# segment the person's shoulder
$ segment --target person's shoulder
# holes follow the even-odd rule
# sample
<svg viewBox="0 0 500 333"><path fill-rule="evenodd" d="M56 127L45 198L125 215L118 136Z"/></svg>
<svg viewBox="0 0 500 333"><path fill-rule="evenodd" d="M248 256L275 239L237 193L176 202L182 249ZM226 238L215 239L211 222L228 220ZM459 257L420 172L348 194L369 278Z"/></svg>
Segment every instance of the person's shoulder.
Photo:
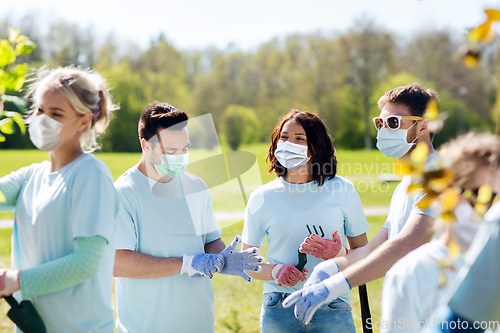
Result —
<svg viewBox="0 0 500 333"><path fill-rule="evenodd" d="M79 171L85 171L89 173L95 173L96 171L101 172L105 174L110 174L109 168L107 166L104 162L93 155L88 153L84 153L75 160L75 168Z"/></svg>
<svg viewBox="0 0 500 333"><path fill-rule="evenodd" d="M352 182L348 180L348 179L338 175L334 175L336 176L331 179L327 179L322 186L326 186L336 190L337 191L343 191L347 192L355 190L355 188Z"/></svg>
<svg viewBox="0 0 500 333"><path fill-rule="evenodd" d="M258 193L262 194L271 193L283 187L283 185L279 177L265 184L263 184L260 186L254 191L251 193Z"/></svg>
<svg viewBox="0 0 500 333"><path fill-rule="evenodd" d="M136 174L137 172L141 172L135 167L131 167L133 168L130 168L117 178L117 179L114 183L115 188L119 190L120 190L128 188L133 188L135 182Z"/></svg>
<svg viewBox="0 0 500 333"><path fill-rule="evenodd" d="M195 175L188 172L184 172L181 176L180 178L184 186L188 186L196 188L198 190L205 190L209 188L203 179Z"/></svg>

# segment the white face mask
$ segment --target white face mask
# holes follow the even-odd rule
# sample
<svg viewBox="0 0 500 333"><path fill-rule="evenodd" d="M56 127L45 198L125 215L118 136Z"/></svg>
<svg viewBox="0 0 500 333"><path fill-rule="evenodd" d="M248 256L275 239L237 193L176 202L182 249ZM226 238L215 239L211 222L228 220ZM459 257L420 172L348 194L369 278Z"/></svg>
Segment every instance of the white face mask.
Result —
<svg viewBox="0 0 500 333"><path fill-rule="evenodd" d="M409 144L406 139L408 130L413 127L417 123L415 122L410 128L406 129L402 129L392 130L388 128L382 128L378 131L377 138L377 148L385 155L389 157L401 158L403 156L414 146L416 141L418 137L417 137Z"/></svg>
<svg viewBox="0 0 500 333"><path fill-rule="evenodd" d="M288 141L284 142L278 142L277 147L274 153L280 164L284 167L288 169L297 169L303 166L309 161L310 157L307 156L307 146L296 144L295 144Z"/></svg>
<svg viewBox="0 0 500 333"><path fill-rule="evenodd" d="M166 177L173 178L180 177L186 170L188 165L189 157L189 153L178 155L173 155L161 154L151 145L156 152L161 155L161 163L157 166L151 158L150 159L156 170L161 176Z"/></svg>
<svg viewBox="0 0 500 333"><path fill-rule="evenodd" d="M454 213L458 221L450 226L457 239L459 246L464 249L468 248L472 242L480 225L480 223L474 221L473 215L474 211L472 207L469 203L461 203L454 209Z"/></svg>
<svg viewBox="0 0 500 333"><path fill-rule="evenodd" d="M29 130L30 138L32 142L38 149L47 151L51 151L57 148L64 140L59 138L59 135L63 127L72 122L80 117L76 117L64 125L57 121L44 114L32 117L29 124Z"/></svg>

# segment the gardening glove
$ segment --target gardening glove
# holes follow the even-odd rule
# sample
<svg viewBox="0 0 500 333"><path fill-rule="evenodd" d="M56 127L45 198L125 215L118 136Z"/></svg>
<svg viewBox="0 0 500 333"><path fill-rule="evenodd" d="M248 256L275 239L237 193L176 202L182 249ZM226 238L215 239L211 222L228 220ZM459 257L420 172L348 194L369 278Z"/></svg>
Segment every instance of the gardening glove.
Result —
<svg viewBox="0 0 500 333"><path fill-rule="evenodd" d="M341 272L317 284L297 291L288 296L283 302L283 307L286 308L295 303L295 307L294 312L296 317L306 325L310 322L316 310L322 306L330 303L337 298L339 294L349 292L351 288L343 273Z"/></svg>
<svg viewBox="0 0 500 333"><path fill-rule="evenodd" d="M312 234L307 237L299 247L299 251L313 256L325 260L331 259L333 258L346 255L348 252L347 248L342 247L342 243L337 230L332 235L332 239L327 239L315 234Z"/></svg>
<svg viewBox="0 0 500 333"><path fill-rule="evenodd" d="M192 256L188 255L183 255L183 262L180 274L187 274L191 277L201 277L203 276L212 279L213 273L221 271L224 265L224 258L220 254L202 253L198 253Z"/></svg>
<svg viewBox="0 0 500 333"><path fill-rule="evenodd" d="M327 260L329 261L324 261L315 266L314 270L308 278L303 287L306 288L312 286L321 282L338 273L339 269L337 263L332 260Z"/></svg>
<svg viewBox="0 0 500 333"><path fill-rule="evenodd" d="M259 253L259 249L255 247L247 249L244 251L237 251L236 249L241 241L241 236L236 235L231 244L220 253L224 260L224 264L220 272L222 274L240 276L249 282L252 282L252 278L244 271L252 271L257 272L261 271L262 267L257 265L264 262L264 258L260 256L255 256Z"/></svg>
<svg viewBox="0 0 500 333"><path fill-rule="evenodd" d="M11 296L14 292L20 289L19 277L20 271L18 270L0 269L0 298L7 296Z"/></svg>
<svg viewBox="0 0 500 333"><path fill-rule="evenodd" d="M292 287L296 285L299 280L304 281L306 280L306 276L304 274L310 273L304 268L301 273L293 264L275 264L271 272L271 276L276 282L278 286L283 286Z"/></svg>

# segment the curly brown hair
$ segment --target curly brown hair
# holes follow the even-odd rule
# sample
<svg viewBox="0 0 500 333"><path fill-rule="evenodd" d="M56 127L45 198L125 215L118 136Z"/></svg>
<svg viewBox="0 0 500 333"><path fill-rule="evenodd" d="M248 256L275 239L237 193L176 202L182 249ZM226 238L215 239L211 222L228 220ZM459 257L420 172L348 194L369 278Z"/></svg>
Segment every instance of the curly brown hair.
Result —
<svg viewBox="0 0 500 333"><path fill-rule="evenodd" d="M312 162L312 166L311 170L314 181L320 186L324 185L325 180L334 178L337 171L337 160L333 143L334 141L328 133L325 125L322 119L315 114L307 111L301 111L294 109L280 119L273 131L271 135L271 144L266 159L270 164L268 173L274 172L280 177L285 177L287 173L287 169L281 165L274 155L278 142L280 138L280 134L285 123L289 121L295 121L303 127L307 138L308 149L310 153Z"/></svg>

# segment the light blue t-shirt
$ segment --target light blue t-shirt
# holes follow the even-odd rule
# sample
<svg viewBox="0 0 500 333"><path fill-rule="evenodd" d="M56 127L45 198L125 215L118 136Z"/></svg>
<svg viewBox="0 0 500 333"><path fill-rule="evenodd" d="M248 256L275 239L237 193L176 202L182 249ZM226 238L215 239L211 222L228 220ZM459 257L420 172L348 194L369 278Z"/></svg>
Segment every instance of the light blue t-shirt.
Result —
<svg viewBox="0 0 500 333"><path fill-rule="evenodd" d="M398 235L410 217L410 216L419 214L428 215L434 218L437 216L435 211L430 209L424 210L420 209L417 205L420 200L426 195L422 190L418 190L408 193L408 188L412 183L411 175L405 175L396 188L392 196L388 216L383 226L388 230L388 240L392 239ZM440 154L435 153L427 157L426 164L426 168L435 168L440 161Z"/></svg>
<svg viewBox="0 0 500 333"><path fill-rule="evenodd" d="M464 259L465 263L454 282L450 288L449 293L445 297L445 301L449 301L450 308L458 314L471 321L483 321L487 322L500 320L500 209L500 203L496 203L487 213L484 218L484 221L477 233Z"/></svg>
<svg viewBox="0 0 500 333"><path fill-rule="evenodd" d="M136 251L156 257L179 257L204 252L205 244L217 240L222 233L216 221L209 191L204 181L188 172L164 185L152 180L139 171L136 167L132 167L116 180L115 185L122 203L119 215L116 248ZM190 277L186 274L176 274L171 276L149 279L115 278L118 309L117 328L119 332L214 332L214 294L210 279L201 277Z"/></svg>
<svg viewBox="0 0 500 333"><path fill-rule="evenodd" d="M4 177L1 181L7 181L20 190L15 209L15 221L12 238L12 268L21 270L38 266L73 253L74 239L78 237L86 237L101 236L108 241L101 266L95 277L77 285L50 294L29 298L39 313L45 324L48 332L113 332L114 314L110 300L115 249L113 240L118 209L118 199L109 170L103 162L88 154L83 154L57 172L50 172L51 163L47 161L22 168ZM14 293L18 301L23 299L21 292Z"/></svg>
<svg viewBox="0 0 500 333"><path fill-rule="evenodd" d="M261 186L251 194L245 212L245 218L243 234L243 242L252 246L262 246L266 235L268 239L268 247L267 256L270 264L298 264L298 248L311 231L327 239L332 239L332 234L337 230L344 247L348 246L346 236L355 237L367 232L370 228L363 212L360 199L353 184L340 176L336 176L332 179L327 181L321 186L314 182L302 184L290 184L280 177L267 184ZM274 292L290 293L303 288L303 282L299 282L293 287L277 286L275 280L267 280L264 285L263 293ZM307 254L307 263L305 267L310 273L323 260ZM350 294L340 294L340 298L350 304Z"/></svg>

